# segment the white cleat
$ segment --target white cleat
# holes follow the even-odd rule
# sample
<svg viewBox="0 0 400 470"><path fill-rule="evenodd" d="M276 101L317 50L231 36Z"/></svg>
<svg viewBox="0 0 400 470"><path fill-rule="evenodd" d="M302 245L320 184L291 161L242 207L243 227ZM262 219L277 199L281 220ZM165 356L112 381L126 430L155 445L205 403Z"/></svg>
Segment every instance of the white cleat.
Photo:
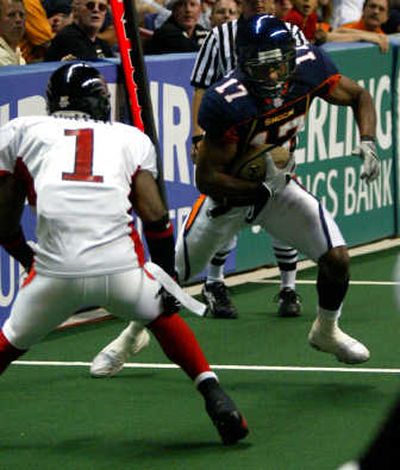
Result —
<svg viewBox="0 0 400 470"><path fill-rule="evenodd" d="M355 461L352 461L348 462L339 467L337 470L360 470L360 468L359 464Z"/></svg>
<svg viewBox="0 0 400 470"><path fill-rule="evenodd" d="M311 346L320 351L335 355L338 361L348 364L357 364L365 362L370 358L369 350L361 343L345 333L338 327L336 323L330 322L329 328L321 327L321 323L319 319L314 321L308 337L308 340Z"/></svg>
<svg viewBox="0 0 400 470"><path fill-rule="evenodd" d="M117 374L123 367L125 362L132 356L137 354L149 344L150 340L150 336L147 330L143 329L132 340L128 341L126 337L118 337L99 352L93 360L90 369L90 373L92 377L99 378L111 377Z"/></svg>

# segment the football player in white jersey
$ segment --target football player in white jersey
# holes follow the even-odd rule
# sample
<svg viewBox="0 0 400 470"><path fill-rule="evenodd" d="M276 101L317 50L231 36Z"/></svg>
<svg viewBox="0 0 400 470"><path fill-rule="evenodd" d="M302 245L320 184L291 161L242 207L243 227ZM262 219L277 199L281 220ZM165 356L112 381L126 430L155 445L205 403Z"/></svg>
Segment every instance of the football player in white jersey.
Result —
<svg viewBox="0 0 400 470"><path fill-rule="evenodd" d="M54 72L49 81L47 96L49 116L15 118L0 129L0 244L30 271L14 302L10 315L0 332L0 372L77 310L88 305L99 305L123 319L137 321L139 333L146 326L154 335L169 359L179 365L192 380L205 400L206 410L225 444L234 444L248 434L247 424L233 402L220 386L216 375L211 369L193 333L177 312L177 303L170 291L183 303L194 300L183 293L168 274L174 274L174 247L173 230L155 180L157 174L155 149L149 138L134 127L109 121L110 105L107 85L100 73L90 65L79 62L65 65ZM26 195L37 211L37 245L34 256L23 237L19 222ZM130 213L132 207L141 219L153 263L145 263L143 245L134 227Z"/></svg>

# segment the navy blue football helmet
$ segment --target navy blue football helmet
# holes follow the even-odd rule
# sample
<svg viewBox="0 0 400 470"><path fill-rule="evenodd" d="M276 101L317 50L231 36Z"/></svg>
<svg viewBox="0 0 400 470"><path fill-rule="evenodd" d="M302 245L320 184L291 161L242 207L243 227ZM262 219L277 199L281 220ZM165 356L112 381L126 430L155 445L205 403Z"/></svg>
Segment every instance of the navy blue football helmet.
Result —
<svg viewBox="0 0 400 470"><path fill-rule="evenodd" d="M252 94L261 98L274 98L280 96L286 84L293 75L296 64L296 52L294 39L283 21L271 15L262 14L254 16L247 20L239 21L236 42L236 48L238 60L238 66L243 75L244 83Z"/></svg>
<svg viewBox="0 0 400 470"><path fill-rule="evenodd" d="M62 66L55 71L50 77L47 88L47 109L49 114L59 111L73 111L85 113L93 119L98 120L106 121L110 119L110 112L111 108L108 88L105 79L96 68L82 62L73 62Z"/></svg>

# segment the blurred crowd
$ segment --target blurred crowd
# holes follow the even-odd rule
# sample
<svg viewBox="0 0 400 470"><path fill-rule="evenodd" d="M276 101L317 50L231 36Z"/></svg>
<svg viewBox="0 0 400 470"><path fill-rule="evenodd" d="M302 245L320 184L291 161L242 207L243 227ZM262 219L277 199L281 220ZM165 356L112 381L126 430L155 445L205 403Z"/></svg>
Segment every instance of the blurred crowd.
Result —
<svg viewBox="0 0 400 470"><path fill-rule="evenodd" d="M19 65L36 62L80 59L87 60L118 56L118 47L108 0L0 0L0 65ZM384 54L389 48L388 35L400 32L400 0L253 0L262 4L265 11L299 27L310 42L320 45L329 42L344 42L365 41L377 44ZM240 0L136 0L137 17L142 44L145 54L192 52L198 51L209 30L225 22L238 18L241 12Z"/></svg>

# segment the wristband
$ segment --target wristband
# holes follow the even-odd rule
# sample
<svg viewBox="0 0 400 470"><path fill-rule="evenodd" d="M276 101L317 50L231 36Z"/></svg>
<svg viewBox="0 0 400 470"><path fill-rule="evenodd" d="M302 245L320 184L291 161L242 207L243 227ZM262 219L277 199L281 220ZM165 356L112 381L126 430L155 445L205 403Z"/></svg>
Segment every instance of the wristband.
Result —
<svg viewBox="0 0 400 470"><path fill-rule="evenodd" d="M159 266L173 278L175 274L175 248L173 227L169 220L168 214L166 214L157 221L143 224L144 232L150 256L152 261Z"/></svg>
<svg viewBox="0 0 400 470"><path fill-rule="evenodd" d="M203 135L195 135L197 136L193 136L191 140L192 140L192 144L195 145L202 141L203 139Z"/></svg>
<svg viewBox="0 0 400 470"><path fill-rule="evenodd" d="M375 138L376 137L367 135L364 135L360 136L360 141L371 141L375 142Z"/></svg>

